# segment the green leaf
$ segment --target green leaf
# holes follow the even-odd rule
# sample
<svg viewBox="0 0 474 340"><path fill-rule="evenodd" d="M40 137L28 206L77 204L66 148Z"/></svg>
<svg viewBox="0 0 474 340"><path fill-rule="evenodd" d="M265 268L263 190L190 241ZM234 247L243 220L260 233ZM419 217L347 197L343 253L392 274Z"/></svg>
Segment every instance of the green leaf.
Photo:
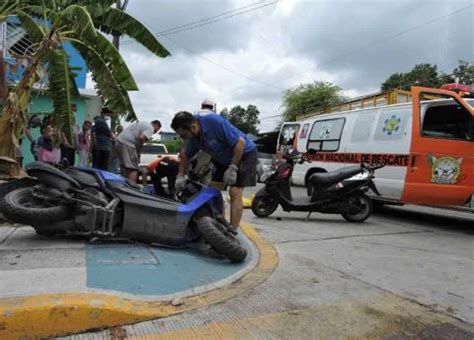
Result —
<svg viewBox="0 0 474 340"><path fill-rule="evenodd" d="M72 92L73 86L70 73L68 56L64 50L60 49L55 49L50 52L48 56L48 60L49 96L53 101L54 113L55 117L54 121L57 129L63 132L70 142L72 141L72 136L73 114L71 109L72 101Z"/></svg>
<svg viewBox="0 0 474 340"><path fill-rule="evenodd" d="M45 36L45 33L43 29L34 18L25 12L23 11L15 11L16 14L20 20L23 28L27 31L29 37L32 41L36 43L42 41Z"/></svg>
<svg viewBox="0 0 474 340"><path fill-rule="evenodd" d="M97 26L99 26L100 30L107 34L111 34L114 31L121 34L125 34L134 39L156 55L160 57L168 57L170 54L166 49L155 37L152 32L147 29L143 24L125 12L112 8L105 9L97 6L89 6L88 8Z"/></svg>
<svg viewBox="0 0 474 340"><path fill-rule="evenodd" d="M11 15L14 10L18 7L18 1L7 1L2 5L0 7L0 21L4 20L6 18Z"/></svg>
<svg viewBox="0 0 474 340"><path fill-rule="evenodd" d="M76 39L69 39L73 45L79 52L91 70L93 79L96 83L98 92L102 97L111 110L115 113L125 117L130 121L137 120L133 107L126 91L115 78L106 60L90 45Z"/></svg>
<svg viewBox="0 0 474 340"><path fill-rule="evenodd" d="M119 52L113 44L113 43L101 34L99 33L96 40L95 49L103 58L110 66L112 72L116 80L125 90L130 91L135 91L139 89L128 67Z"/></svg>
<svg viewBox="0 0 474 340"><path fill-rule="evenodd" d="M70 5L60 13L60 17L64 20L68 21L75 30L80 38L83 38L90 41L97 37L97 32L91 17L86 8L78 5Z"/></svg>

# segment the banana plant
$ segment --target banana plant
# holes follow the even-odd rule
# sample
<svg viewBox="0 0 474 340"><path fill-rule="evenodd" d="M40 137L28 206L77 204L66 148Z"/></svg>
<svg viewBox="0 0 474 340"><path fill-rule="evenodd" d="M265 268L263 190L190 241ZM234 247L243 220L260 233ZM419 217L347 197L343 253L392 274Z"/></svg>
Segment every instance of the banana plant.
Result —
<svg viewBox="0 0 474 340"><path fill-rule="evenodd" d="M135 40L157 56L163 58L171 55L167 50L142 23L127 13L113 7L115 0L4 0L0 8L0 21L10 16L16 16L32 42L30 55L22 59L25 66L21 79L9 94L0 119L0 156L14 158L19 136L27 121L26 113L35 85L40 81L45 69L48 77L48 93L53 102L53 125L59 131L63 131L70 141L72 133L72 98L78 93L64 44L71 43L83 58L91 72L98 93L112 112L130 121L136 121L137 117L128 95L128 91L137 91L138 87L128 67L118 51L105 35L110 34L126 35Z"/></svg>

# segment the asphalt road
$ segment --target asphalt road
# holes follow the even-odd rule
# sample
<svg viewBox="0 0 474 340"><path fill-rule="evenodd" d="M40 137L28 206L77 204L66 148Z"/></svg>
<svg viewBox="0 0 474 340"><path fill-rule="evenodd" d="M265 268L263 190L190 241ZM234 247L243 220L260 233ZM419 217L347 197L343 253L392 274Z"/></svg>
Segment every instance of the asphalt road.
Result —
<svg viewBox="0 0 474 340"><path fill-rule="evenodd" d="M177 316L104 331L79 335L74 338L109 338L115 335L134 336L160 335L164 338L330 338L334 337L455 338L474 338L474 215L414 206L381 208L363 224L350 224L340 216L313 214L309 221L305 221L306 213L288 213L278 210L269 218L258 219L248 209L244 214L244 220L252 224L267 240L271 241L278 252L280 262L278 268L268 280L253 291L219 304ZM295 188L295 194L304 194L303 188Z"/></svg>

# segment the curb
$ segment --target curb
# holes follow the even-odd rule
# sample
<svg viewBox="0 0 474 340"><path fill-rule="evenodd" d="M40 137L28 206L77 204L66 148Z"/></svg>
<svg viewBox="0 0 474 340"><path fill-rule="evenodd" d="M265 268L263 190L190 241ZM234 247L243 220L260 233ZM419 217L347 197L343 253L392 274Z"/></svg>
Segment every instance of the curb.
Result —
<svg viewBox="0 0 474 340"><path fill-rule="evenodd" d="M256 246L260 254L258 263L256 267L239 279L229 285L206 293L172 301L157 301L157 302L123 298L109 294L83 293L50 294L37 296L0 299L0 338L4 339L59 336L127 324L170 316L224 301L256 287L267 279L273 273L279 262L276 251L272 244L261 237L255 229L248 223L242 223L242 228L246 235Z"/></svg>

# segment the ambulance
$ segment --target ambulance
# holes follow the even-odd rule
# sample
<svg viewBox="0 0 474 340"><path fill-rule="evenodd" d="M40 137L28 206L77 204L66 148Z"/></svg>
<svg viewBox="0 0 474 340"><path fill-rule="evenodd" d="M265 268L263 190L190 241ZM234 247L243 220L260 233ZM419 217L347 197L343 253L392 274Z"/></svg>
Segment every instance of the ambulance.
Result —
<svg viewBox="0 0 474 340"><path fill-rule="evenodd" d="M451 90L417 87L413 87L411 93L411 102L393 105L388 105L319 115L299 121L284 123L281 128L277 148L290 145L299 152L306 153L311 148L318 152L309 156L313 162L295 166L291 181L297 185L307 186L308 180L313 173L328 172L350 165L364 163L372 164L385 163L385 167L376 172L375 185L382 196L372 197L382 204L416 204L446 207L455 207L474 212L474 99L466 98L473 95L474 89L456 84L447 88Z"/></svg>

